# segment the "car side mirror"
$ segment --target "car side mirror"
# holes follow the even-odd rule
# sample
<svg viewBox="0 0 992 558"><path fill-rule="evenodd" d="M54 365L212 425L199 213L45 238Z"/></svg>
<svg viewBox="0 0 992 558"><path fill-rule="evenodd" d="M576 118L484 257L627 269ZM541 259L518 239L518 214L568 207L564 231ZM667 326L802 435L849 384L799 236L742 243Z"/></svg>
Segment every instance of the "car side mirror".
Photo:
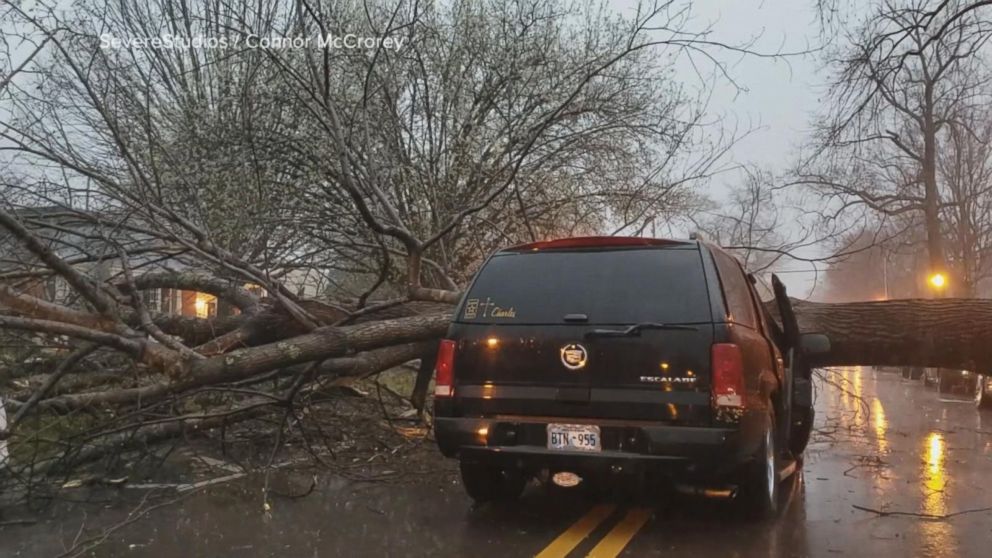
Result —
<svg viewBox="0 0 992 558"><path fill-rule="evenodd" d="M821 356L831 352L831 343L829 337L824 334L810 333L812 334L802 334L800 338L800 345L804 353L808 356Z"/></svg>

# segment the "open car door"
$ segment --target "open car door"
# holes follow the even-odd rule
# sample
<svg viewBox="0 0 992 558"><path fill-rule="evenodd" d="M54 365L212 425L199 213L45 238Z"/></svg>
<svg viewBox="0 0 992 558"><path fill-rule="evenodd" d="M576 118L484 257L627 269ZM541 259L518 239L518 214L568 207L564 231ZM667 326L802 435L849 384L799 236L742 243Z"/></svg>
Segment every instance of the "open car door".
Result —
<svg viewBox="0 0 992 558"><path fill-rule="evenodd" d="M786 391L789 431L788 448L795 457L801 455L808 443L813 426L814 415L811 370L802 347L801 336L795 314L783 283L773 273L772 285L783 330L782 340L784 346L780 347L784 355L786 372Z"/></svg>

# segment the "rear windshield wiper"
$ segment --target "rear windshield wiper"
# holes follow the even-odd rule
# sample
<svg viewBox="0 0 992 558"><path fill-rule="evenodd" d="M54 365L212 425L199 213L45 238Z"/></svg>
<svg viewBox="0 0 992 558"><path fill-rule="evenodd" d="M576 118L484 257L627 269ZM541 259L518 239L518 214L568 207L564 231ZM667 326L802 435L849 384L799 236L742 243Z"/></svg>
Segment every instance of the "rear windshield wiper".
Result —
<svg viewBox="0 0 992 558"><path fill-rule="evenodd" d="M644 322L632 325L624 329L595 329L585 333L585 338L600 337L630 337L639 336L641 331L646 329L659 330L680 330L699 331L696 326L667 324L652 322Z"/></svg>

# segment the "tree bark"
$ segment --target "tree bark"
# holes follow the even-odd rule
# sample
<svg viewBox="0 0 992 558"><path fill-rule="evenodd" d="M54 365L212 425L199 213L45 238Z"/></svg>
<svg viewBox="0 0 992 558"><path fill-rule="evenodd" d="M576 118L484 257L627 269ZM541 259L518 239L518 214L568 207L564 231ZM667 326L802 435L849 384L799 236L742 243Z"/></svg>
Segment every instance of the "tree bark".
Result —
<svg viewBox="0 0 992 558"><path fill-rule="evenodd" d="M386 367L420 357L446 330L451 319L451 314L430 314L335 328L330 326L319 328L310 333L255 347L240 349L207 359L194 361L178 361L160 367L171 375L167 380L138 387L60 395L36 402L39 409L79 409L100 405L115 405L156 401L168 395L203 386L243 380L261 373L315 361L327 361L320 373L360 375L365 371L375 372L377 364ZM387 348L391 349L365 355L359 353ZM0 315L0 327L5 323Z"/></svg>
<svg viewBox="0 0 992 558"><path fill-rule="evenodd" d="M802 333L825 333L832 341L829 354L810 357L814 366L870 365L941 367L979 371L992 370L992 299L907 299L873 302L821 303L793 300L794 308ZM777 316L773 303L768 308Z"/></svg>

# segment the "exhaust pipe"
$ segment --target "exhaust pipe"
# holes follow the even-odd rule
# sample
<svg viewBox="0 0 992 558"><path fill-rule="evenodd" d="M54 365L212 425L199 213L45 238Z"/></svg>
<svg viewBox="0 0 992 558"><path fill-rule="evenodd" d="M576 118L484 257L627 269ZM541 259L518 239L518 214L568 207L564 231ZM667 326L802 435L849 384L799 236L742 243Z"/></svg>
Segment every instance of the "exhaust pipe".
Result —
<svg viewBox="0 0 992 558"><path fill-rule="evenodd" d="M707 498L722 499L729 499L735 497L737 492L737 487L710 487L686 484L675 484L675 490L682 494Z"/></svg>

